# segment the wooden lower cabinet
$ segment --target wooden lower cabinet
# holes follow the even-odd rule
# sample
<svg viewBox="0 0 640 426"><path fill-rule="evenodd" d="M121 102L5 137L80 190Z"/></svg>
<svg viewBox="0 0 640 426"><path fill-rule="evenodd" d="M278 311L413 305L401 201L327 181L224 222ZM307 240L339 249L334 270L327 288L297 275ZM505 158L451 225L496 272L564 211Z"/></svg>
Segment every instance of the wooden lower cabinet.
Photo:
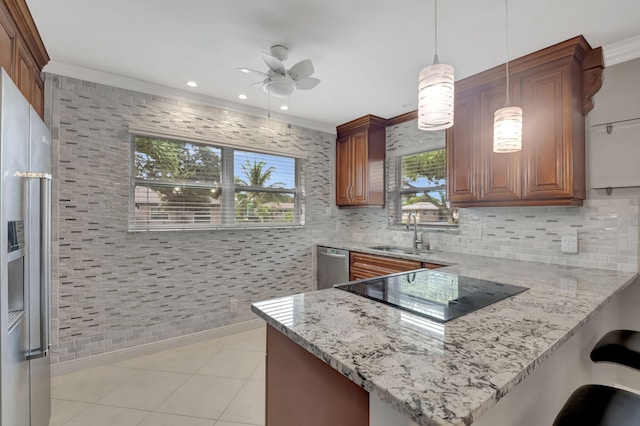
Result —
<svg viewBox="0 0 640 426"><path fill-rule="evenodd" d="M356 252L350 252L350 281L369 278L407 271L422 268L422 263L418 261L407 260L389 257Z"/></svg>
<svg viewBox="0 0 640 426"><path fill-rule="evenodd" d="M438 264L427 262L423 262L422 264L422 268L427 269L435 269L440 268L445 266L447 265Z"/></svg>
<svg viewBox="0 0 640 426"><path fill-rule="evenodd" d="M266 399L266 426L369 426L369 393L346 378L271 326L267 325Z"/></svg>

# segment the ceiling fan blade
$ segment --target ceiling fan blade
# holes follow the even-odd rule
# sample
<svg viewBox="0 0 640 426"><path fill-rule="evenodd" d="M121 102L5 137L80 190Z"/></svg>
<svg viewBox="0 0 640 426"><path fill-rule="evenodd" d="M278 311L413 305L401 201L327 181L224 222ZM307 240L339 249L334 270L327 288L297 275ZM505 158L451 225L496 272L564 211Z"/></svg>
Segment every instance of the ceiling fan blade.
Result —
<svg viewBox="0 0 640 426"><path fill-rule="evenodd" d="M311 76L314 72L314 68L312 63L310 59L306 59L299 62L294 65L289 71L289 73L293 80L298 81L303 80Z"/></svg>
<svg viewBox="0 0 640 426"><path fill-rule="evenodd" d="M284 76L286 72L285 68L281 60L265 52L262 52L262 57L267 66L275 73L279 74Z"/></svg>
<svg viewBox="0 0 640 426"><path fill-rule="evenodd" d="M255 74L267 77L267 74L261 71L259 71L247 68L236 68L238 71L249 74Z"/></svg>
<svg viewBox="0 0 640 426"><path fill-rule="evenodd" d="M297 82L296 85L297 89L304 90L308 90L312 89L317 86L320 82L320 80L316 78L307 78Z"/></svg>
<svg viewBox="0 0 640 426"><path fill-rule="evenodd" d="M256 82L255 82L249 85L249 86L253 86L260 85L264 84L264 80Z"/></svg>

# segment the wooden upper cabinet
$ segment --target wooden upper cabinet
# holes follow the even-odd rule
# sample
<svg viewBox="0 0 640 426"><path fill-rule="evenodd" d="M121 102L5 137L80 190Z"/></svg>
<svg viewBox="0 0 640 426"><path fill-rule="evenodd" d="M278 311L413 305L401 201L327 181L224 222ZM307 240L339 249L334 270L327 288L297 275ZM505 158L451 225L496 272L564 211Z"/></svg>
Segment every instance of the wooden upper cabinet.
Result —
<svg viewBox="0 0 640 426"><path fill-rule="evenodd" d="M447 180L450 202L453 207L551 205L581 205L585 197L585 115L593 106L591 98L599 88L599 71L603 66L601 49L592 49L582 35L510 62L511 104L523 107L523 148L521 152L502 154L493 153L493 116L495 111L505 105L505 69L503 65L456 82L454 127L447 131ZM589 74L589 80L582 77Z"/></svg>
<svg viewBox="0 0 640 426"><path fill-rule="evenodd" d="M467 203L479 201L480 195L480 189L481 169L476 161L479 155L475 152L479 149L477 146L479 138L479 118L473 113L479 110L478 104L479 100L476 93L467 93L463 94L456 94L454 126L447 130L446 145L447 169L447 193L451 203Z"/></svg>
<svg viewBox="0 0 640 426"><path fill-rule="evenodd" d="M15 83L26 98L30 101L32 94L33 78L32 74L33 72L32 59L26 46L19 36L17 42L15 71L13 79Z"/></svg>
<svg viewBox="0 0 640 426"><path fill-rule="evenodd" d="M369 115L345 124L337 128L338 137L336 141L336 203L338 207L383 207L385 182L384 172L386 147L385 142L385 132L386 120Z"/></svg>
<svg viewBox="0 0 640 426"><path fill-rule="evenodd" d="M41 71L48 61L49 57L30 13L25 0L1 0L0 5L0 64L7 72L23 94L29 101L41 118L44 116L44 83L41 76Z"/></svg>
<svg viewBox="0 0 640 426"><path fill-rule="evenodd" d="M523 146L523 158L528 167L524 176L524 191L523 198L528 200L543 199L585 199L584 172L584 117L581 112L574 110L575 99L580 99L579 85L573 83L574 75L580 75L580 69L574 63L561 63L550 67L541 75L526 75L521 78L520 85L524 95L523 110L530 111L530 115L523 120L523 134L531 143ZM580 120L578 125L574 124L574 119Z"/></svg>
<svg viewBox="0 0 640 426"><path fill-rule="evenodd" d="M14 40L16 31L8 16L3 13L4 8L0 6L0 66L6 70L10 75L13 71L14 53L15 47Z"/></svg>
<svg viewBox="0 0 640 426"><path fill-rule="evenodd" d="M345 137L336 139L336 202L337 206L349 204L351 177L350 161L351 153L350 155L351 146L349 137Z"/></svg>
<svg viewBox="0 0 640 426"><path fill-rule="evenodd" d="M494 112L505 106L506 87L502 84L493 84L479 94L479 112L484 115L479 116L481 122L479 143L480 153L480 167L482 175L481 186L481 200L486 201L498 200L503 201L517 200L521 198L522 191L521 182L521 153L514 153L510 155L501 154L493 152L493 132ZM512 92L511 97L513 103L517 105L519 96L513 96L517 94Z"/></svg>

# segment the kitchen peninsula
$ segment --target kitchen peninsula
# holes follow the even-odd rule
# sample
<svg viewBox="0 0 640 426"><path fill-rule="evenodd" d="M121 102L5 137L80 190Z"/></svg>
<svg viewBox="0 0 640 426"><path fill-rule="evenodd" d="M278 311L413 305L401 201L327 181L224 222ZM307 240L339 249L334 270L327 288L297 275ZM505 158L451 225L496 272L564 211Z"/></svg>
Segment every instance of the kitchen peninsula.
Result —
<svg viewBox="0 0 640 426"><path fill-rule="evenodd" d="M422 260L451 265L439 270L448 273L528 287L527 291L446 323L437 323L359 296L335 289L316 291L255 303L251 308L268 323L267 390L270 382L270 366L269 336L284 336L316 357L315 361L326 364L370 395L370 401L381 401L406 417L404 424L434 425L505 424L548 424L571 391L583 381L588 382L592 377L587 349L608 329L620 325L606 313L624 302L623 292L634 291L637 285L629 286L638 274L526 262L441 252L424 256ZM537 381L534 393L523 392L528 382ZM362 250L368 250L357 245L345 244L334 247ZM272 412L267 392L267 426ZM370 424L381 424L371 415ZM538 371L548 370L541 378Z"/></svg>

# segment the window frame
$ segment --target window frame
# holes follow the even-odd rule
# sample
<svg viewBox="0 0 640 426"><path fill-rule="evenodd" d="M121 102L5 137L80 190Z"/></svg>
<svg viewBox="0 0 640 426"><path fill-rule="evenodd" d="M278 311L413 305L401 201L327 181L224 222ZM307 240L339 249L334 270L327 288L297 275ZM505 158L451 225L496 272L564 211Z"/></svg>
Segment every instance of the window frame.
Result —
<svg viewBox="0 0 640 426"><path fill-rule="evenodd" d="M445 151L444 167L446 171L446 147L439 147L428 150L413 150L401 153L395 156L395 173L394 182L395 186L394 201L395 207L392 215L394 219L391 225L402 226L406 225L403 221L402 196L408 194L416 194L424 192L444 191L446 203L451 212L451 214L446 221L435 221L422 223L418 222L418 227L458 227L457 219L455 218L457 209L450 207L447 194L447 188L446 175L443 184L423 187L407 188L402 188L402 179L403 175L402 162L405 157L437 151Z"/></svg>
<svg viewBox="0 0 640 426"><path fill-rule="evenodd" d="M130 155L129 168L129 197L128 232L161 231L173 231L212 230L302 228L305 226L304 178L305 158L297 155L268 149L263 150L237 145L226 144L174 135L164 135L154 132L141 132L130 129L129 134ZM220 150L220 177L219 182L206 183L175 181L156 181L137 178L135 161L136 155L136 141L137 137L144 137L163 140L180 144L191 144L209 146ZM146 187L151 188L155 186L177 186L190 189L218 189L221 193L219 198L220 202L220 223L208 223L199 225L194 216L192 223L179 224L175 223L168 226L157 226L150 220L145 224L136 224L136 187ZM234 179L235 174L234 165L234 155L237 150L253 154L275 156L294 159L294 188L268 188L236 185ZM281 193L293 196L293 222L237 222L235 218L236 212L235 196L240 191Z"/></svg>

